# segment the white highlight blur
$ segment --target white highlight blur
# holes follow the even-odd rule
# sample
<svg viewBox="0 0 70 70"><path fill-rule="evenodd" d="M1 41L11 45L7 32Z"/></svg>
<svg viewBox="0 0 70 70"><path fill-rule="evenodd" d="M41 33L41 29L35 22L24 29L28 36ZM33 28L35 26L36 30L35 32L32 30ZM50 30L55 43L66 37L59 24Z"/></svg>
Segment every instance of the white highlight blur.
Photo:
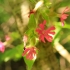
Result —
<svg viewBox="0 0 70 70"><path fill-rule="evenodd" d="M37 56L33 54L33 58L34 56L33 60L36 60Z"/></svg>
<svg viewBox="0 0 70 70"><path fill-rule="evenodd" d="M34 11L35 11L40 7L43 5L43 0L41 0L38 2L37 3L35 6Z"/></svg>
<svg viewBox="0 0 70 70"><path fill-rule="evenodd" d="M58 42L54 43L55 47L54 48L58 51L60 55L64 57L69 63L70 61L70 56L69 52L59 43Z"/></svg>
<svg viewBox="0 0 70 70"><path fill-rule="evenodd" d="M3 60L6 62L11 59L9 58L11 57L7 57Z"/></svg>
<svg viewBox="0 0 70 70"><path fill-rule="evenodd" d="M23 20L23 24L25 28L28 23L29 19L28 15L29 17L29 10L30 12L29 5L29 4L26 0L22 3L21 8L21 15Z"/></svg>
<svg viewBox="0 0 70 70"><path fill-rule="evenodd" d="M53 37L55 36L52 34L47 34L49 35Z"/></svg>

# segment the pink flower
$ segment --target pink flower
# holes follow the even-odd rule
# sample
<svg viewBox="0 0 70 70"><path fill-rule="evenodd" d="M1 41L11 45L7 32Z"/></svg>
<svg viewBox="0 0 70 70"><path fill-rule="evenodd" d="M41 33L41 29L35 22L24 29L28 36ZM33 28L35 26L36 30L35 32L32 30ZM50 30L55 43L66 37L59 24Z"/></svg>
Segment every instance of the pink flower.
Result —
<svg viewBox="0 0 70 70"><path fill-rule="evenodd" d="M0 42L0 51L3 53L5 51L5 47L3 43L4 42Z"/></svg>
<svg viewBox="0 0 70 70"><path fill-rule="evenodd" d="M22 55L22 56L26 56L27 59L31 60L35 58L36 56L36 47L28 47L27 49L26 47Z"/></svg>
<svg viewBox="0 0 70 70"><path fill-rule="evenodd" d="M10 36L6 35L5 37L6 41L9 41L11 39Z"/></svg>
<svg viewBox="0 0 70 70"><path fill-rule="evenodd" d="M66 20L69 15L64 13L68 12L70 9L67 7L66 7L60 17L60 20L62 24L63 27L64 25L64 20Z"/></svg>
<svg viewBox="0 0 70 70"><path fill-rule="evenodd" d="M25 35L23 37L23 42L26 42L27 44L28 37L29 36Z"/></svg>
<svg viewBox="0 0 70 70"><path fill-rule="evenodd" d="M44 20L43 23L39 24L39 28L36 29L37 34L38 32L39 38L40 40L45 43L45 39L49 41L50 42L52 42L53 36L53 35L56 33L52 31L55 30L55 27L53 26L47 29L45 29L46 20Z"/></svg>

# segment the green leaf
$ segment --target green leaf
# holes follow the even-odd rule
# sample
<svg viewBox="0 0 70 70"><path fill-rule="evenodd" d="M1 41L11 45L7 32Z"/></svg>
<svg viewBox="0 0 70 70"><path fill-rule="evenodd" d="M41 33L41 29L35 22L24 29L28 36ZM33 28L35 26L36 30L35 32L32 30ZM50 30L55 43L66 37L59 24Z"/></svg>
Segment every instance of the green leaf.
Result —
<svg viewBox="0 0 70 70"><path fill-rule="evenodd" d="M70 24L67 24L67 22L64 26L64 28L70 29Z"/></svg>
<svg viewBox="0 0 70 70"><path fill-rule="evenodd" d="M28 25L28 28L35 28L36 26L36 22L35 18L33 14L31 14L30 17Z"/></svg>
<svg viewBox="0 0 70 70"><path fill-rule="evenodd" d="M36 40L35 36L36 36L34 31L36 31L34 29L31 29L27 30L25 34L28 35L28 41L31 45L35 45L36 44Z"/></svg>
<svg viewBox="0 0 70 70"><path fill-rule="evenodd" d="M36 40L34 35L33 37L30 38L30 43L31 45L35 45L36 44Z"/></svg>
<svg viewBox="0 0 70 70"><path fill-rule="evenodd" d="M17 39L20 38L20 34L17 32L13 32L12 31L11 36L13 39Z"/></svg>
<svg viewBox="0 0 70 70"><path fill-rule="evenodd" d="M5 53L0 53L0 57L1 55L0 59L0 63L3 61L7 62L8 60L12 59L17 60L22 57L23 45L24 44L21 44L17 46L4 52Z"/></svg>
<svg viewBox="0 0 70 70"><path fill-rule="evenodd" d="M48 21L49 19L49 18L46 13L43 12L41 13L44 19Z"/></svg>
<svg viewBox="0 0 70 70"><path fill-rule="evenodd" d="M29 60L25 58L27 57L24 57L24 60L27 66L27 70L31 70L31 69L33 65L35 60Z"/></svg>
<svg viewBox="0 0 70 70"><path fill-rule="evenodd" d="M55 28L55 32L54 39L53 43L58 42L60 39L60 33L62 29L62 27L61 22L54 22L56 30Z"/></svg>
<svg viewBox="0 0 70 70"><path fill-rule="evenodd" d="M70 0L63 0L59 2L54 5L54 7L56 10L61 7L70 6Z"/></svg>
<svg viewBox="0 0 70 70"><path fill-rule="evenodd" d="M4 0L0 0L0 4L4 4Z"/></svg>
<svg viewBox="0 0 70 70"><path fill-rule="evenodd" d="M21 45L17 45L15 49L16 51L15 56L14 54L13 60L15 61L19 60L22 56L23 50L23 44L19 44Z"/></svg>
<svg viewBox="0 0 70 70"><path fill-rule="evenodd" d="M33 7L34 5L35 7L36 1L36 0L29 0L29 1Z"/></svg>

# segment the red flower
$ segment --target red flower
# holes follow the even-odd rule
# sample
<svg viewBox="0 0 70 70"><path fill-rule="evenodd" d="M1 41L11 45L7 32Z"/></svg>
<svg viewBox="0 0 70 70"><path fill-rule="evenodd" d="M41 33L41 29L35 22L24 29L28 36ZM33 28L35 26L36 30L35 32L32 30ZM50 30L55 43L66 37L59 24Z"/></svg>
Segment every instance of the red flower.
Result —
<svg viewBox="0 0 70 70"><path fill-rule="evenodd" d="M45 29L46 20L44 20L43 23L39 24L39 28L36 29L37 34L38 32L39 38L40 40L45 43L45 39L49 41L50 42L52 42L53 36L53 35L56 33L52 31L55 30L55 27L53 26L47 29Z"/></svg>
<svg viewBox="0 0 70 70"><path fill-rule="evenodd" d="M0 42L0 51L3 53L5 51L5 47L3 43L4 42Z"/></svg>
<svg viewBox="0 0 70 70"><path fill-rule="evenodd" d="M64 25L64 20L66 20L69 15L68 14L64 14L70 10L68 9L70 8L66 7L60 17L60 20L62 24L63 27Z"/></svg>
<svg viewBox="0 0 70 70"><path fill-rule="evenodd" d="M26 55L26 58L30 60L34 59L36 56L36 48L34 47L28 47L30 48L25 48L24 53L21 55L24 56Z"/></svg>

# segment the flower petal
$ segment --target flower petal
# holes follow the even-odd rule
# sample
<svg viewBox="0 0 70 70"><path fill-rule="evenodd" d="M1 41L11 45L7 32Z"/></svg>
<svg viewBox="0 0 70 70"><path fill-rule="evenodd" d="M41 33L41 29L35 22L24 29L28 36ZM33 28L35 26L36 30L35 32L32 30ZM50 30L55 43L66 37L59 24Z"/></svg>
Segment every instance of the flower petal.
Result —
<svg viewBox="0 0 70 70"><path fill-rule="evenodd" d="M44 24L40 23L42 24L39 24L39 26L43 31L45 27Z"/></svg>
<svg viewBox="0 0 70 70"><path fill-rule="evenodd" d="M61 17L61 19L65 19L63 20L68 19L66 18L70 15L66 14L62 14Z"/></svg>
<svg viewBox="0 0 70 70"><path fill-rule="evenodd" d="M62 26L64 26L64 21L65 20L61 19Z"/></svg>
<svg viewBox="0 0 70 70"><path fill-rule="evenodd" d="M69 7L66 7L63 12L64 13L68 12L70 9Z"/></svg>
<svg viewBox="0 0 70 70"><path fill-rule="evenodd" d="M28 48L26 48L23 53L22 56L24 56L31 50Z"/></svg>
<svg viewBox="0 0 70 70"><path fill-rule="evenodd" d="M47 35L46 37L45 35L46 40L49 40L47 41L52 42L52 38L53 40L52 36Z"/></svg>
<svg viewBox="0 0 70 70"><path fill-rule="evenodd" d="M44 20L43 22L44 26L46 24L46 20Z"/></svg>
<svg viewBox="0 0 70 70"><path fill-rule="evenodd" d="M39 29L40 27L43 31L44 30L46 22L46 20L44 20L43 23L39 24Z"/></svg>
<svg viewBox="0 0 70 70"><path fill-rule="evenodd" d="M39 37L40 41L44 42L45 44L44 35L40 35Z"/></svg>
<svg viewBox="0 0 70 70"><path fill-rule="evenodd" d="M34 53L30 52L26 55L26 58L32 60L33 58L33 54Z"/></svg>
<svg viewBox="0 0 70 70"><path fill-rule="evenodd" d="M42 34L42 30L38 28L37 27L36 31L38 34Z"/></svg>
<svg viewBox="0 0 70 70"><path fill-rule="evenodd" d="M56 29L55 28L53 25L52 27L51 27L46 30L45 29L45 33L48 33Z"/></svg>

